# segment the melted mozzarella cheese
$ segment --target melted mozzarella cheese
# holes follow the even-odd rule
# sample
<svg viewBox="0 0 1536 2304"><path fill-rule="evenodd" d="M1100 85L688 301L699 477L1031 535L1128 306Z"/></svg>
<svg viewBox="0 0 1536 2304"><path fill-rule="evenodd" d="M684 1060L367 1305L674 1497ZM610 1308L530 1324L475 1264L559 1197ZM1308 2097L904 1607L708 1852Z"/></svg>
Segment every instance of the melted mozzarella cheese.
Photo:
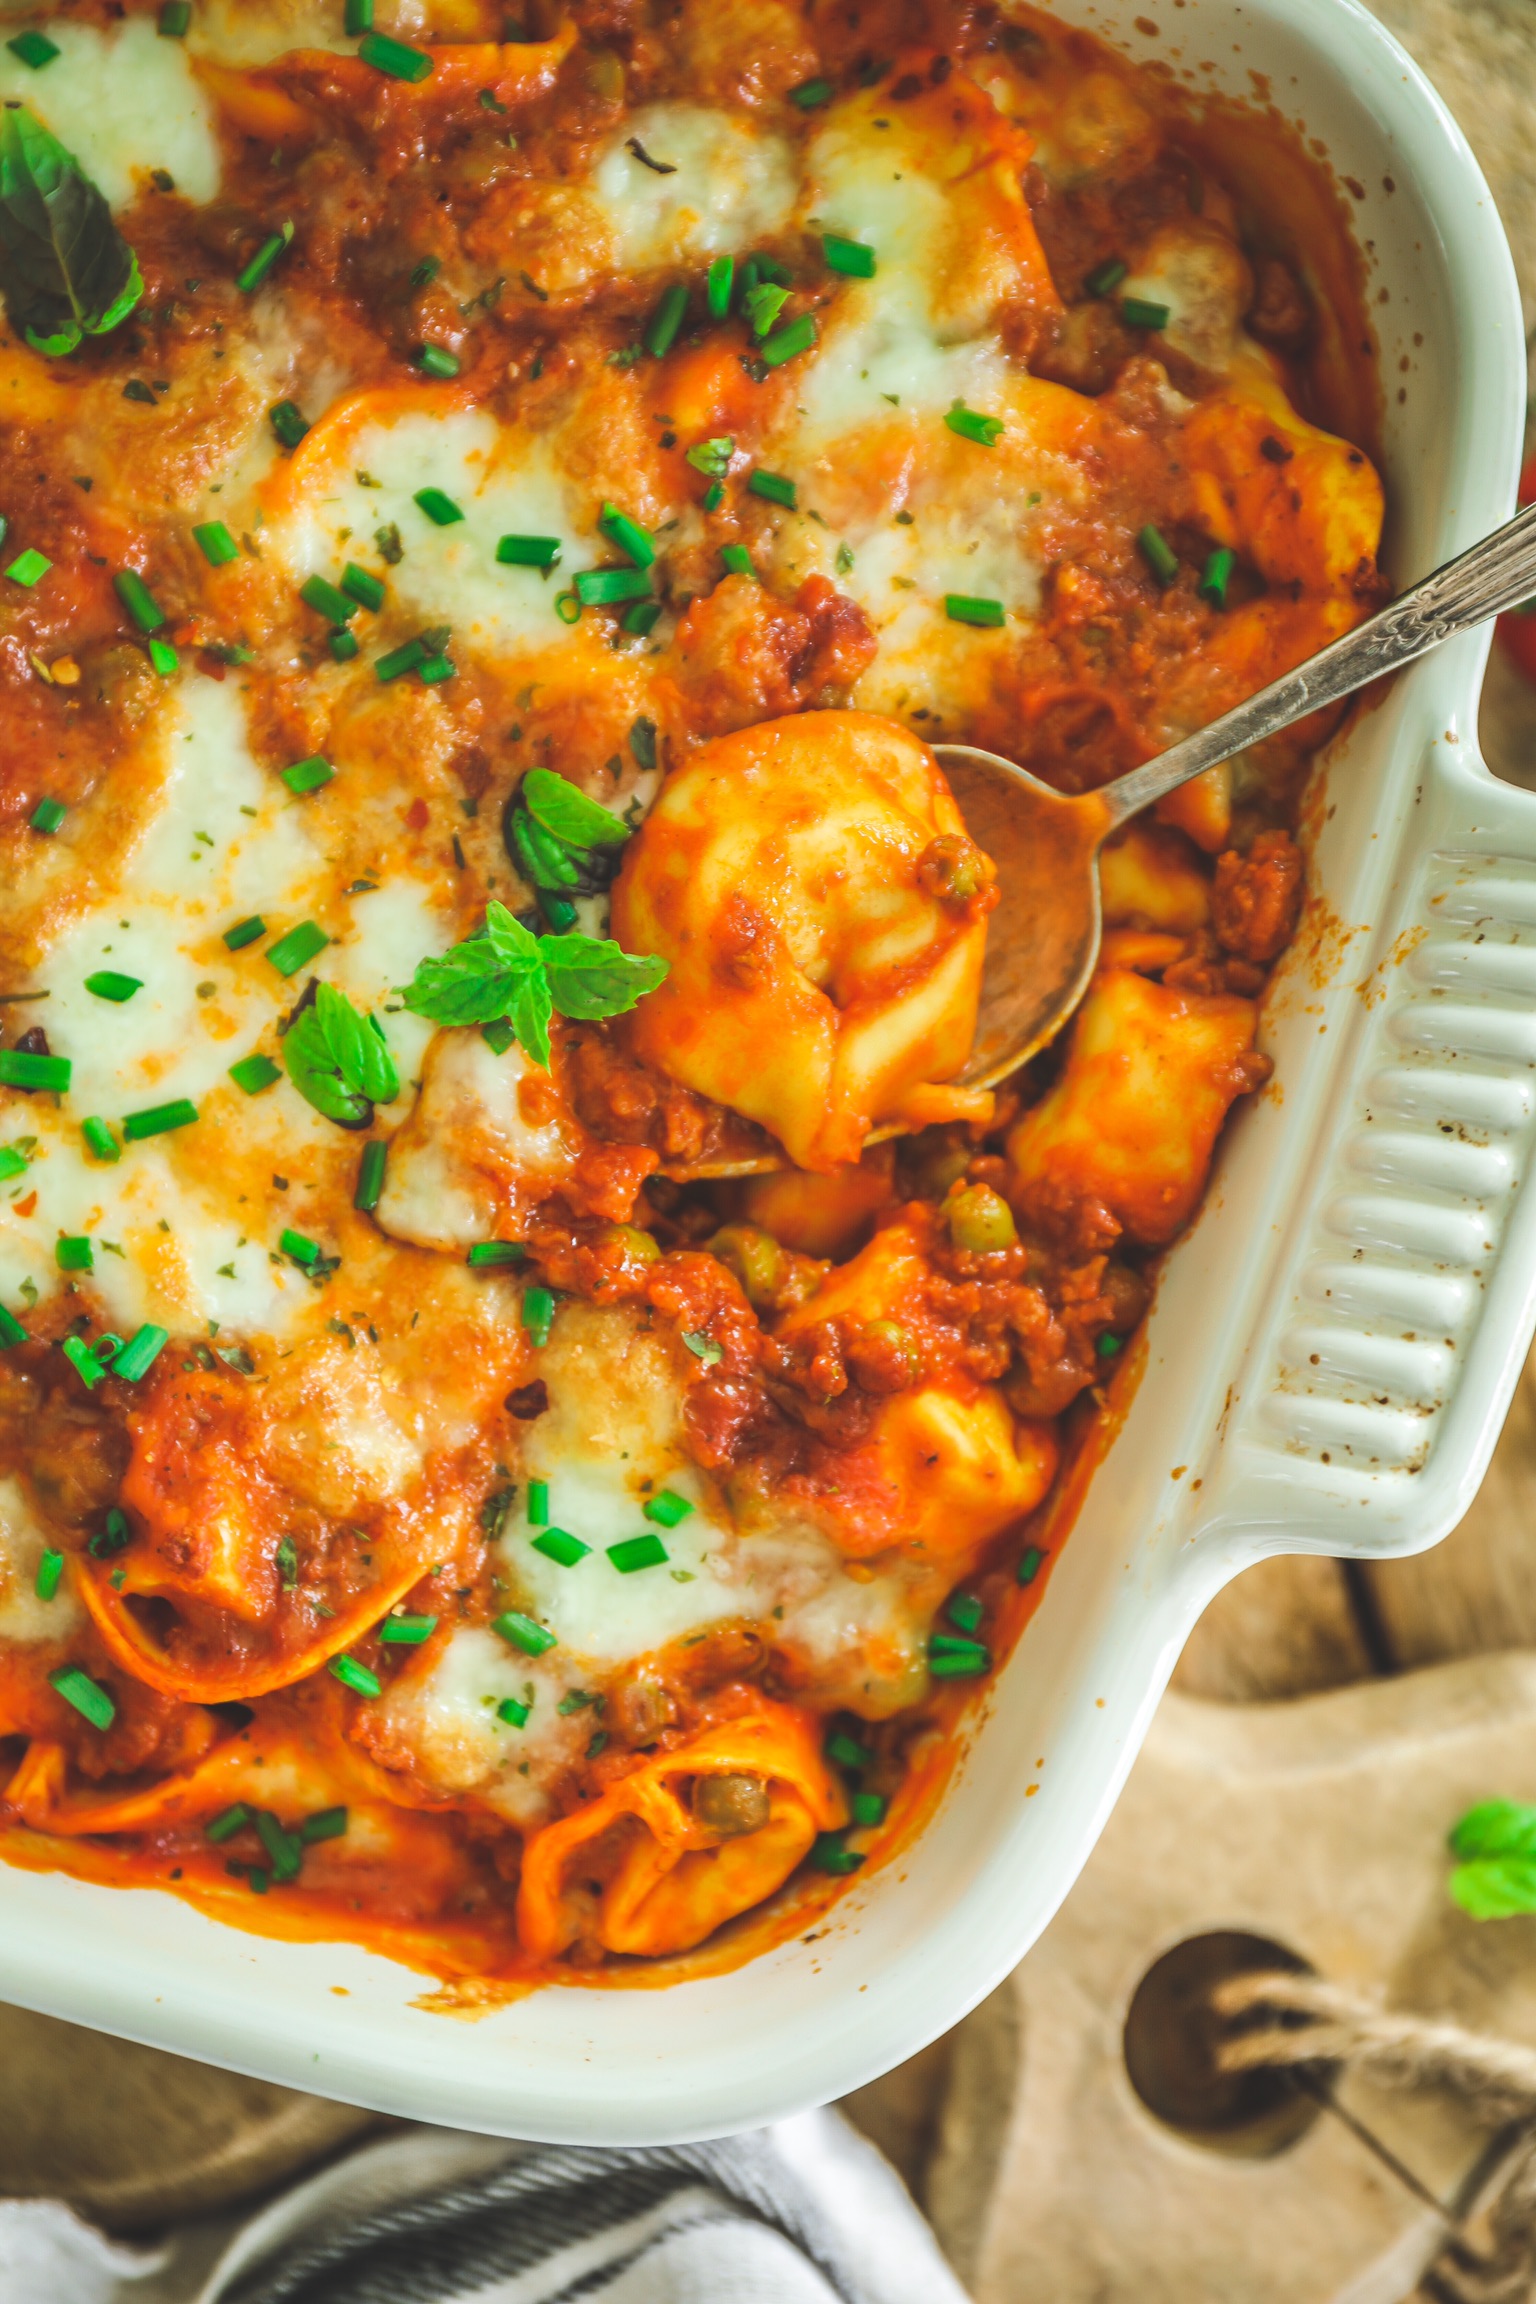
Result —
<svg viewBox="0 0 1536 2304"><path fill-rule="evenodd" d="M80 1617L79 1605L67 1583L61 1584L52 1601L38 1598L35 1587L39 1563L49 1542L17 1478L0 1478L0 1641L37 1642L60 1639L72 1630Z"/></svg>
<svg viewBox="0 0 1536 2304"><path fill-rule="evenodd" d="M40 71L33 71L0 44L0 100L23 100L70 151L115 209L130 203L151 169L167 170L181 194L200 205L214 199L221 181L221 162L211 102L197 80L183 42L159 37L153 19L139 15L111 31L54 20L46 31L61 53Z"/></svg>
<svg viewBox="0 0 1536 2304"><path fill-rule="evenodd" d="M635 272L682 264L746 249L783 229L795 207L799 187L791 147L778 134L762 129L745 116L669 101L633 113L597 165L591 184L612 229L619 270ZM671 172L660 174L634 154L634 143Z"/></svg>
<svg viewBox="0 0 1536 2304"><path fill-rule="evenodd" d="M347 468L275 532L274 541L298 581L316 572L333 578L349 557L373 566L374 554L358 545L392 523L398 528L404 552L398 565L379 567L393 598L429 624L444 623L491 654L551 647L573 639L553 608L563 577L496 562L497 543L508 532L556 537L562 546L562 566L581 565L593 555L597 507L572 494L560 476L547 441L525 431L502 428L485 409L435 415L420 412L365 426L347 449ZM461 521L438 527L415 500L429 486L446 494L464 515Z"/></svg>
<svg viewBox="0 0 1536 2304"><path fill-rule="evenodd" d="M545 1821L550 1809L544 1787L552 1776L581 1758L594 1730L591 1708L558 1709L579 1683L561 1650L527 1658L487 1628L462 1628L431 1650L421 1664L398 1677L376 1710L377 1726L389 1743L407 1752L418 1772L436 1790L451 1795L475 1794L525 1830ZM498 1716L498 1706L508 1699L531 1706L527 1723L522 1728Z"/></svg>
<svg viewBox="0 0 1536 2304"><path fill-rule="evenodd" d="M223 65L257 67L295 48L326 50L335 53L355 52L356 40L345 33L342 10L331 0L265 0L261 7L252 7L249 0L197 0L187 40L194 53L205 53ZM379 11L379 29L408 40L420 31L425 11L419 6ZM403 14L415 20L400 28L395 20Z"/></svg>
<svg viewBox="0 0 1536 2304"><path fill-rule="evenodd" d="M277 1057L276 1026L304 985L281 977L264 959L265 944L307 917L322 915L338 939L314 965L364 1005L375 1008L445 936L426 886L401 879L344 906L316 834L320 819L252 758L238 683L185 677L168 696L152 737L164 763L159 809L110 893L59 936L42 971L50 1049L74 1065L69 1095L10 1100L3 1137L35 1137L27 1175L0 1187L0 1300L15 1306L52 1294L62 1283L54 1252L58 1234L89 1234L97 1246L90 1288L110 1323L125 1331L144 1321L201 1332L209 1321L247 1331L285 1328L304 1311L310 1294L299 1274L272 1259L267 1225L254 1223L247 1190L254 1175L302 1171L307 1152L333 1143L335 1131L284 1081L250 1099L228 1079L229 1065L255 1051ZM85 1116L102 1117L119 1137L125 1115L186 1097L199 1107L196 1127L124 1145L114 1165L88 1155L79 1128ZM430 1028L401 1013L386 1027L404 1078L419 1061ZM85 980L99 970L139 977L143 987L122 1005L90 993ZM232 955L221 941L225 927L255 913L267 921L268 937Z"/></svg>
<svg viewBox="0 0 1536 2304"><path fill-rule="evenodd" d="M545 1197L572 1168L575 1156L556 1121L534 1126L524 1117L520 1090L534 1068L516 1043L499 1056L475 1029L439 1033L425 1059L422 1090L393 1147L376 1221L392 1237L449 1252L495 1236L505 1200L499 1182L514 1180L534 1197Z"/></svg>

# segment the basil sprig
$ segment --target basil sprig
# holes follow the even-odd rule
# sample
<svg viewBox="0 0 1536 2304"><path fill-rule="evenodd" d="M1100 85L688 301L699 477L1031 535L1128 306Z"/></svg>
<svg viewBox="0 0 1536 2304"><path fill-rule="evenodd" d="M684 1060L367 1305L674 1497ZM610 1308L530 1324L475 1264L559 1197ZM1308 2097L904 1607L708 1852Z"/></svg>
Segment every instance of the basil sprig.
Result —
<svg viewBox="0 0 1536 2304"><path fill-rule="evenodd" d="M618 852L632 835L632 827L586 796L565 778L546 769L529 769L504 814L504 843L522 878L537 890L594 895L610 885L618 867Z"/></svg>
<svg viewBox="0 0 1536 2304"><path fill-rule="evenodd" d="M534 1061L547 1068L550 1059L549 1020L554 1011L573 1019L594 1020L629 1011L668 975L668 963L659 957L627 954L617 943L574 934L535 936L498 902L487 905L484 930L439 958L423 959L403 997L410 1012L448 1027L507 1023Z"/></svg>
<svg viewBox="0 0 1536 2304"><path fill-rule="evenodd" d="M100 335L115 329L141 299L143 284L135 254L118 230L105 199L74 158L24 104L7 104L0 112L0 288L10 320L34 349L53 357L73 351L87 334Z"/></svg>
<svg viewBox="0 0 1536 2304"><path fill-rule="evenodd" d="M288 1076L305 1100L326 1118L347 1129L358 1130L370 1125L374 1105L391 1101L399 1092L399 1075L378 1020L357 1010L346 996L328 984L316 982L283 1038L283 1057Z"/></svg>

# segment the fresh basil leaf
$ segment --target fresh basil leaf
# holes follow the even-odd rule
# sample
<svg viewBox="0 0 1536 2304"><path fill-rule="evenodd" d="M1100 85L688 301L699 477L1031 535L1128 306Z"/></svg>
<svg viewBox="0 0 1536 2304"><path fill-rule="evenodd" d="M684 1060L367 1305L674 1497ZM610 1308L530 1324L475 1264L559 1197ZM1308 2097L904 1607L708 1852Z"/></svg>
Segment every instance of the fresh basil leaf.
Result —
<svg viewBox="0 0 1536 2304"><path fill-rule="evenodd" d="M642 997L656 989L669 973L668 963L659 957L627 954L616 942L574 934L538 939L548 977L554 1007L564 1016L588 1021L631 1011Z"/></svg>
<svg viewBox="0 0 1536 2304"><path fill-rule="evenodd" d="M501 904L489 903L484 931L437 958L423 959L403 997L409 1011L442 1025L463 1026L510 1021L519 1041L541 1066L549 1063L548 1023L551 1010L548 980L542 962L539 943Z"/></svg>
<svg viewBox="0 0 1536 2304"><path fill-rule="evenodd" d="M359 1129L368 1125L373 1113L369 1099L346 1084L322 1021L318 1001L299 1014L282 1041L284 1066L295 1088L314 1109L343 1128Z"/></svg>
<svg viewBox="0 0 1536 2304"><path fill-rule="evenodd" d="M1465 1862L1508 1857L1536 1861L1536 1806L1496 1798L1479 1804L1462 1817L1448 1838L1452 1852Z"/></svg>
<svg viewBox="0 0 1536 2304"><path fill-rule="evenodd" d="M1510 1855L1485 1858L1459 1865L1450 1874L1448 1885L1452 1898L1474 1919L1485 1920L1536 1912L1536 1857Z"/></svg>
<svg viewBox="0 0 1536 2304"><path fill-rule="evenodd" d="M374 1104L391 1101L399 1092L399 1076L378 1020L362 1013L335 987L321 982L315 986L313 1001L296 1018L283 1040L284 1065L294 1085L312 1107L342 1126L355 1129L368 1125Z"/></svg>
<svg viewBox="0 0 1536 2304"><path fill-rule="evenodd" d="M559 775L537 767L526 772L520 794L533 822L557 839L579 849L621 845L631 837L630 828Z"/></svg>
<svg viewBox="0 0 1536 2304"><path fill-rule="evenodd" d="M138 302L144 289L135 254L118 230L105 199L74 158L24 104L0 110L0 288L10 320L33 348L54 357L74 350L85 334L104 334L117 327Z"/></svg>

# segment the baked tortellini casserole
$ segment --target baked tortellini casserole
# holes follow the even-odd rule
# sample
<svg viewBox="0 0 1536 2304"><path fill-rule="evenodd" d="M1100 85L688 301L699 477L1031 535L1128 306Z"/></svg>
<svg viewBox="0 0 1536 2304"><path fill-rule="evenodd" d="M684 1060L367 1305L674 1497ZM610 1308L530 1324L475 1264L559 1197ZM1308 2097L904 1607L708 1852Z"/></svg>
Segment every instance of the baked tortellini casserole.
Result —
<svg viewBox="0 0 1536 2304"><path fill-rule="evenodd" d="M1044 1587L1071 1483L1127 1390L1159 1256L1193 1218L1229 1111L1268 1077L1255 1026L1304 894L1296 814L1321 722L1206 776L1109 848L1102 966L1068 1034L996 1093L964 1082L999 885L930 747L978 742L1077 792L1152 757L1369 613L1381 515L1350 258L1329 191L1280 137L1041 17L973 0L190 0L81 0L7 17L0 80L0 1842L10 1862L172 1891L250 1928L361 1940L466 1988L515 1988L693 1952L721 1962L800 1925L926 1811L966 1718Z"/></svg>

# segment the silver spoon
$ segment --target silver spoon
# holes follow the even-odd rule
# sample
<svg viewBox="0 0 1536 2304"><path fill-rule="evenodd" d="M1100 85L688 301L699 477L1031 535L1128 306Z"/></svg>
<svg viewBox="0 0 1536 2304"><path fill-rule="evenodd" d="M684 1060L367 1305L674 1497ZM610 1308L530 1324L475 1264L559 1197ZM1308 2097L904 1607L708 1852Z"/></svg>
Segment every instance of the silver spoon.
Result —
<svg viewBox="0 0 1536 2304"><path fill-rule="evenodd" d="M1095 966L1102 936L1097 854L1109 833L1192 778L1311 713L1410 663L1441 643L1536 594L1536 505L1532 505L1372 617L1219 719L1133 771L1087 795L1065 796L1000 755L964 745L940 744L933 747L973 839L997 863L1001 901L991 916L976 1039L960 1084L981 1088L1001 1082L1058 1034L1081 1002Z"/></svg>

